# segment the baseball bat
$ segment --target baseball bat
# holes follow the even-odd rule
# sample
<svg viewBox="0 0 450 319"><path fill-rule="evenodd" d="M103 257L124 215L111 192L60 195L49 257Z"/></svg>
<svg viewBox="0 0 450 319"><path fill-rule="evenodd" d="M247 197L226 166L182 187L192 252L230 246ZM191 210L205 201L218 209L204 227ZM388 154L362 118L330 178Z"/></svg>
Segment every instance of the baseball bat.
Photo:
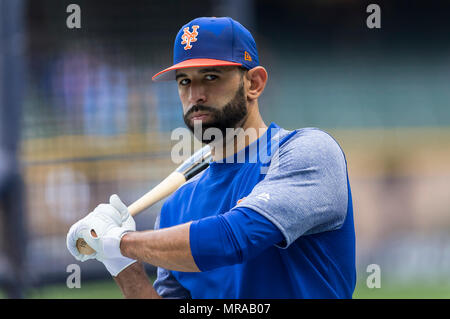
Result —
<svg viewBox="0 0 450 319"><path fill-rule="evenodd" d="M175 170L156 186L133 203L128 208L129 212L133 217L171 194L187 181L208 167L211 156L211 151L208 145L196 152L179 166ZM82 238L79 238L76 243L76 247L81 254L90 255L96 251L88 245ZM92 235L96 236L95 232L91 231Z"/></svg>

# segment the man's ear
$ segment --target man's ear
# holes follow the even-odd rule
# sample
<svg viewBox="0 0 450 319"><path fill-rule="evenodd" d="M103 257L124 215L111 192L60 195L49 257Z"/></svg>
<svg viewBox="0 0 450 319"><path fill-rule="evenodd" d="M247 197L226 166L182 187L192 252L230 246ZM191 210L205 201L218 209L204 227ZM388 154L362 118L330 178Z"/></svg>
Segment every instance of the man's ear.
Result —
<svg viewBox="0 0 450 319"><path fill-rule="evenodd" d="M247 93L247 98L251 100L254 100L258 98L262 93L264 89L267 82L268 76L267 72L264 67L260 66L250 69L246 74L246 79L249 83L249 85Z"/></svg>

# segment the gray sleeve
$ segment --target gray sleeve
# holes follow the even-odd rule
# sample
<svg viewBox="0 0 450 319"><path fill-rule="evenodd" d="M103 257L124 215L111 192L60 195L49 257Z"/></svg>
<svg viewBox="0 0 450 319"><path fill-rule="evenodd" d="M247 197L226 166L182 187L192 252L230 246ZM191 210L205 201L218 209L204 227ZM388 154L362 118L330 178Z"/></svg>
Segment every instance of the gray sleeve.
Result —
<svg viewBox="0 0 450 319"><path fill-rule="evenodd" d="M154 283L153 286L156 291L160 296L164 298L179 299L191 299L190 292L181 285L172 274L170 271L160 267L157 267L157 278Z"/></svg>
<svg viewBox="0 0 450 319"><path fill-rule="evenodd" d="M179 299L190 299L191 297L190 292L181 285L176 279L170 271L160 267L157 267L157 277L153 285L154 288L159 295L164 298ZM154 230L159 229L159 225L160 215L158 215L155 223Z"/></svg>
<svg viewBox="0 0 450 319"><path fill-rule="evenodd" d="M327 133L318 129L301 129L274 152L265 178L256 185L248 196L239 203L236 207L247 207L256 211L267 218L281 231L285 238L282 248L286 248L300 236L338 229L342 226L346 216L348 201L346 161L343 152L335 140Z"/></svg>

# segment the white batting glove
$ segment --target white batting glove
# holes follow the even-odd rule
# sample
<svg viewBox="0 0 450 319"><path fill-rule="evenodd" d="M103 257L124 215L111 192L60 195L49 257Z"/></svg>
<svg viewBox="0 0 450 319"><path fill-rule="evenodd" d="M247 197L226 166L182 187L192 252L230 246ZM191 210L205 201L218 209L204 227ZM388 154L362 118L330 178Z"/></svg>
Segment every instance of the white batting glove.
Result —
<svg viewBox="0 0 450 319"><path fill-rule="evenodd" d="M120 240L125 233L136 230L135 222L125 206L117 195L110 196L110 204L100 204L94 211L71 227L67 237L67 246L69 250L76 259L83 261L95 258L103 263L112 276L116 276L124 269L136 261L122 255L120 251ZM84 255L79 253L76 247L76 239L83 238L96 252L90 255ZM96 236L92 232L94 231Z"/></svg>
<svg viewBox="0 0 450 319"><path fill-rule="evenodd" d="M108 232L102 239L103 259L102 261L105 266L112 276L116 276L123 270L138 260L133 259L126 257L121 254L120 247L120 243L121 239L129 230L122 227L115 227Z"/></svg>
<svg viewBox="0 0 450 319"><path fill-rule="evenodd" d="M76 246L77 239L85 237L82 234L89 232L89 226L85 222L85 217L71 226L67 235L66 240L66 245L70 253L78 260L83 262L87 260L96 258L96 253L89 255L85 255L80 253Z"/></svg>
<svg viewBox="0 0 450 319"><path fill-rule="evenodd" d="M92 235L90 230L94 230L96 234L100 236L104 235L106 231L114 227L121 227L123 220L127 219L127 211L124 212L123 207L120 199L117 200L117 195L113 195L110 199L114 204L114 206L110 204L101 204L96 207L93 212L92 212L72 226L68 232L66 244L68 249L77 260L84 261L89 259L100 258L101 260L100 247L97 241L91 241ZM90 242L89 244L96 252L89 255L84 255L79 253L75 243L80 237ZM121 210L118 210L114 207L116 206ZM133 225L131 224L130 228L132 229Z"/></svg>

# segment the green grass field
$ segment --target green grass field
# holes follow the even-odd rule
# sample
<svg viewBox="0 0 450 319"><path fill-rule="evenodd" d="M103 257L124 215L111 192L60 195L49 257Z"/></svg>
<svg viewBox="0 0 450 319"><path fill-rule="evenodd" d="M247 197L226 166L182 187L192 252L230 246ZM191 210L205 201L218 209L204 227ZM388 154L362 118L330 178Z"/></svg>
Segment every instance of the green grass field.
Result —
<svg viewBox="0 0 450 319"><path fill-rule="evenodd" d="M412 283L398 283L382 284L380 288L375 288L369 289L364 282L358 282L353 298L358 299L446 299L450 298L450 285L447 280L442 283L432 283L425 281L420 281Z"/></svg>
<svg viewBox="0 0 450 319"><path fill-rule="evenodd" d="M446 281L435 282L433 283L425 282L386 284L382 284L381 288L368 289L363 281L358 282L354 295L355 299L450 299L450 284L447 279ZM51 285L36 289L31 290L26 298L41 299L91 299L95 298L106 299L121 299L122 295L119 289L113 280L107 281L89 282L81 285L81 288L70 289L63 285ZM5 298L5 294L0 294L0 297Z"/></svg>

